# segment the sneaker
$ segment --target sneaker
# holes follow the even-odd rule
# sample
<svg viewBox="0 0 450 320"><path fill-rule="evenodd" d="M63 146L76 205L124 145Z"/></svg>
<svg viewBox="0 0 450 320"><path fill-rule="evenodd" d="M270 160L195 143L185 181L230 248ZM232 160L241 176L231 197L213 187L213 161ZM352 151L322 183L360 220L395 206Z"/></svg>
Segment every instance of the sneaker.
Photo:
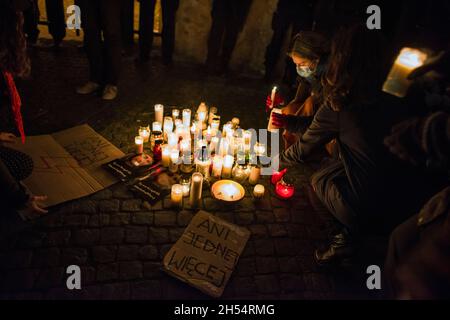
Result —
<svg viewBox="0 0 450 320"><path fill-rule="evenodd" d="M99 89L100 85L97 83L90 81L85 84L77 88L76 91L79 94L84 95L91 94L95 92Z"/></svg>
<svg viewBox="0 0 450 320"><path fill-rule="evenodd" d="M113 85L106 85L103 92L102 99L105 100L114 100L117 96L118 90L117 86Z"/></svg>

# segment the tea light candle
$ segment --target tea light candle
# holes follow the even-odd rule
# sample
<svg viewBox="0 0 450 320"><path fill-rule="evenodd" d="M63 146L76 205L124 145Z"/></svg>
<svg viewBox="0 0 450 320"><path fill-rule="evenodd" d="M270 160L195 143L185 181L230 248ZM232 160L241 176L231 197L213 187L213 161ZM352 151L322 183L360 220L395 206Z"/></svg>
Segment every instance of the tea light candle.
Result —
<svg viewBox="0 0 450 320"><path fill-rule="evenodd" d="M139 132L139 137L140 135L143 139L143 142L146 143L149 141L150 133L150 131L148 127L140 127Z"/></svg>
<svg viewBox="0 0 450 320"><path fill-rule="evenodd" d="M172 112L172 117L174 121L179 118L180 114L180 110L178 109L173 109Z"/></svg>
<svg viewBox="0 0 450 320"><path fill-rule="evenodd" d="M261 172L261 168L258 166L252 166L251 169L249 179L249 183L252 185L258 184L257 183L260 177Z"/></svg>
<svg viewBox="0 0 450 320"><path fill-rule="evenodd" d="M265 192L265 188L264 185L260 184L256 184L258 185L255 185L253 192L254 197L258 199L262 198L263 197Z"/></svg>
<svg viewBox="0 0 450 320"><path fill-rule="evenodd" d="M223 161L223 157L219 155L215 155L213 159L213 163L212 174L214 178L220 178L222 173Z"/></svg>
<svg viewBox="0 0 450 320"><path fill-rule="evenodd" d="M191 110L189 109L183 109L182 114L182 119L183 125L187 128L191 127L190 126L191 120Z"/></svg>
<svg viewBox="0 0 450 320"><path fill-rule="evenodd" d="M170 153L170 164L169 169L172 173L176 173L178 171L179 153L178 149L172 149Z"/></svg>
<svg viewBox="0 0 450 320"><path fill-rule="evenodd" d="M170 153L171 149L170 149L169 145L165 144L161 146L161 147L162 165L165 167L169 167L170 163Z"/></svg>
<svg viewBox="0 0 450 320"><path fill-rule="evenodd" d="M169 132L167 136L169 137L167 138L169 147L173 149L178 147L178 137L176 133L172 132Z"/></svg>
<svg viewBox="0 0 450 320"><path fill-rule="evenodd" d="M156 121L152 123L152 132L161 132L162 130L162 122L160 122Z"/></svg>
<svg viewBox="0 0 450 320"><path fill-rule="evenodd" d="M234 157L230 155L226 155L224 158L223 162L222 175L223 178L229 178L231 177L232 169L234 162Z"/></svg>
<svg viewBox="0 0 450 320"><path fill-rule="evenodd" d="M240 119L236 117L235 117L231 120L232 126L232 128L235 129L239 126L240 122Z"/></svg>
<svg viewBox="0 0 450 320"><path fill-rule="evenodd" d="M190 206L194 208L199 206L201 199L202 192L203 176L201 173L195 172L192 176L191 188L190 193L190 197L189 202L190 200Z"/></svg>
<svg viewBox="0 0 450 320"><path fill-rule="evenodd" d="M143 148L143 144L144 142L143 137L139 136L137 136L135 137L136 153L138 154L142 154L144 150Z"/></svg>
<svg viewBox="0 0 450 320"><path fill-rule="evenodd" d="M154 106L155 114L155 121L160 123L164 123L163 122L164 106L161 104L157 104Z"/></svg>
<svg viewBox="0 0 450 320"><path fill-rule="evenodd" d="M172 205L175 207L180 208L182 207L183 195L183 186L180 184L174 184L171 189L171 199Z"/></svg>

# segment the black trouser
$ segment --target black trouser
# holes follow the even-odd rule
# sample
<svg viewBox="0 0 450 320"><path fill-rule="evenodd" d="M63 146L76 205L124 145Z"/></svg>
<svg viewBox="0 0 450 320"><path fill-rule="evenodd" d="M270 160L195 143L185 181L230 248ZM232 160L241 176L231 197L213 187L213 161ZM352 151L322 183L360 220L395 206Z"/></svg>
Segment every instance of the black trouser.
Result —
<svg viewBox="0 0 450 320"><path fill-rule="evenodd" d="M252 1L246 0L214 0L211 14L212 18L212 24L208 42L208 53L207 62L208 64L220 62L223 67L228 67L238 36L244 24Z"/></svg>
<svg viewBox="0 0 450 320"><path fill-rule="evenodd" d="M175 32L176 12L179 6L179 0L161 0L163 26L162 35L162 52L163 60L167 62L171 62L173 54L175 41ZM140 57L145 60L149 58L152 46L153 39L154 12L156 0L140 0L139 34L139 39Z"/></svg>
<svg viewBox="0 0 450 320"><path fill-rule="evenodd" d="M29 42L34 43L37 41L39 35L39 31L38 26L40 13L39 12L38 4L37 0L32 0L31 5L28 9L23 12L24 20L24 31L27 36Z"/></svg>
<svg viewBox="0 0 450 320"><path fill-rule="evenodd" d="M90 0L83 3L86 19L84 26L90 71L90 80L97 83L103 83L116 85L118 81L121 64L121 31L120 18L121 0ZM102 32L103 36L104 41L102 41Z"/></svg>
<svg viewBox="0 0 450 320"><path fill-rule="evenodd" d="M64 38L66 34L65 12L63 0L45 0L46 5L47 19L49 24L48 26L49 32L52 36L55 43L61 42Z"/></svg>
<svg viewBox="0 0 450 320"><path fill-rule="evenodd" d="M121 16L122 36L122 46L125 48L131 48L134 43L134 0L122 0Z"/></svg>
<svg viewBox="0 0 450 320"><path fill-rule="evenodd" d="M292 25L292 34L294 35L302 30L311 30L313 21L313 11L314 1L308 1L302 0L298 1L286 0L280 0L277 9L274 14L272 20L272 25L273 35L271 41L266 50L265 59L266 75L272 75L280 55L281 49L288 31ZM289 57L286 60L286 76L290 82L296 79L296 69L294 64Z"/></svg>

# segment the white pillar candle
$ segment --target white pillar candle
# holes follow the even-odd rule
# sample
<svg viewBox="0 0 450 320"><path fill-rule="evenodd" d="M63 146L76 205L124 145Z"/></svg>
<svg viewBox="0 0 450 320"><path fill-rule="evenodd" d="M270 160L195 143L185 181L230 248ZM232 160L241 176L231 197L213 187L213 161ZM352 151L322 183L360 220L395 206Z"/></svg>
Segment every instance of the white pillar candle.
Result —
<svg viewBox="0 0 450 320"><path fill-rule="evenodd" d="M228 154L229 148L229 143L227 139L223 139L223 137L220 142L219 154L224 157Z"/></svg>
<svg viewBox="0 0 450 320"><path fill-rule="evenodd" d="M253 193L254 197L258 199L263 197L265 192L265 188L264 185L258 184L254 187Z"/></svg>
<svg viewBox="0 0 450 320"><path fill-rule="evenodd" d="M192 176L191 188L190 193L190 206L195 208L199 206L200 204L202 192L203 176L201 173L195 172Z"/></svg>
<svg viewBox="0 0 450 320"><path fill-rule="evenodd" d="M172 206L175 207L180 208L182 207L183 195L183 186L180 184L174 184L171 189L171 198Z"/></svg>
<svg viewBox="0 0 450 320"><path fill-rule="evenodd" d="M161 146L162 160L162 165L165 167L169 167L170 163L170 153L171 149L170 149L169 145L165 144Z"/></svg>
<svg viewBox="0 0 450 320"><path fill-rule="evenodd" d="M161 132L162 130L162 122L160 122L156 121L152 123L152 132Z"/></svg>
<svg viewBox="0 0 450 320"><path fill-rule="evenodd" d="M181 127L179 126L183 126L184 128L184 124L182 120L180 119L176 119L174 122L176 128Z"/></svg>
<svg viewBox="0 0 450 320"><path fill-rule="evenodd" d="M166 136L168 136L167 138L168 144L171 149L173 149L177 148L178 144L178 137L176 133L175 132L171 132Z"/></svg>
<svg viewBox="0 0 450 320"><path fill-rule="evenodd" d="M157 104L154 106L155 114L155 121L162 123L163 123L164 106L161 104Z"/></svg>
<svg viewBox="0 0 450 320"><path fill-rule="evenodd" d="M215 178L220 178L222 173L223 163L223 157L219 155L215 155L217 156L214 156L213 161L212 176Z"/></svg>
<svg viewBox="0 0 450 320"><path fill-rule="evenodd" d="M234 157L230 155L226 155L224 158L223 162L222 175L223 178L229 178L231 177L232 169L234 162Z"/></svg>
<svg viewBox="0 0 450 320"><path fill-rule="evenodd" d="M206 122L205 124L206 118L206 111L199 111L198 114L198 120L200 125L201 123L202 129L203 130L206 126Z"/></svg>
<svg viewBox="0 0 450 320"><path fill-rule="evenodd" d="M172 112L172 117L174 121L179 118L180 114L180 110L178 109L173 109Z"/></svg>
<svg viewBox="0 0 450 320"><path fill-rule="evenodd" d="M171 117L164 117L164 121L163 128L164 134L166 135L171 132L172 132L174 127L174 123Z"/></svg>
<svg viewBox="0 0 450 320"><path fill-rule="evenodd" d="M220 137L215 136L211 138L210 147L211 154L212 153L218 153L218 150L215 150L218 148L220 139L218 138Z"/></svg>
<svg viewBox="0 0 450 320"><path fill-rule="evenodd" d="M144 141L142 137L140 136L136 136L135 139L136 153L138 154L142 154L144 149L143 150L143 145Z"/></svg>
<svg viewBox="0 0 450 320"><path fill-rule="evenodd" d="M251 169L249 177L249 183L252 185L258 184L257 183L260 177L261 172L261 168L258 166L252 166Z"/></svg>
<svg viewBox="0 0 450 320"><path fill-rule="evenodd" d="M176 173L178 171L179 153L178 149L172 149L170 153L170 164L169 169L172 173Z"/></svg>
<svg viewBox="0 0 450 320"><path fill-rule="evenodd" d="M140 127L139 132L139 137L140 135L143 139L144 143L147 143L149 140L150 135L150 131L148 127Z"/></svg>
<svg viewBox="0 0 450 320"><path fill-rule="evenodd" d="M183 139L180 143L180 150L182 154L186 154L190 153L191 146L191 142L192 141Z"/></svg>
<svg viewBox="0 0 450 320"><path fill-rule="evenodd" d="M191 110L189 109L183 109L182 113L182 117L183 125L186 127L190 127L191 119Z"/></svg>

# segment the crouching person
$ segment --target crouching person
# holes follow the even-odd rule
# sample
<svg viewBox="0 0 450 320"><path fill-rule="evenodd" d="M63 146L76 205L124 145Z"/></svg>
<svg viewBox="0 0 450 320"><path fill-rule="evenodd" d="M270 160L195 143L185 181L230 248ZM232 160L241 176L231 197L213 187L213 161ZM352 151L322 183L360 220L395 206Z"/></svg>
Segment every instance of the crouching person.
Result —
<svg viewBox="0 0 450 320"><path fill-rule="evenodd" d="M378 213L376 209L383 200L383 184L386 165L384 155L388 153L383 146L383 135L386 129L382 124L388 116L379 102L379 96L382 80L381 69L377 62L381 63L381 40L379 34L369 31L362 26L355 26L337 34L332 43L329 65L325 74L323 93L324 103L313 117L278 114L272 114L272 121L276 126L301 133L300 139L280 154L280 166L294 165L307 161L314 151L335 139L339 157L329 162L312 176L312 186L319 198L336 219L341 227L327 248L315 250L315 259L319 265L340 264L350 260L354 253L354 241L371 217Z"/></svg>

